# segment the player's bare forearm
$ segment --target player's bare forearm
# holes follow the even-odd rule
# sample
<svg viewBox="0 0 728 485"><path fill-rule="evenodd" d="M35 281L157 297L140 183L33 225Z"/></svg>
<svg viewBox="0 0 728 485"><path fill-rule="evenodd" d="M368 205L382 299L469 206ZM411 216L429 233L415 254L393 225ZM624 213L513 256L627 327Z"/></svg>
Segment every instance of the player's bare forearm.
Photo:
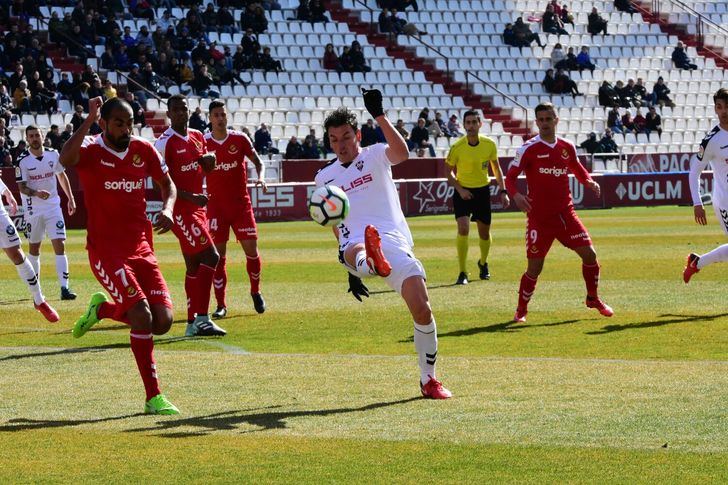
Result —
<svg viewBox="0 0 728 485"><path fill-rule="evenodd" d="M10 212L9 210L10 215L15 215L17 211L17 202L9 189L5 188L2 193L2 194L10 207Z"/></svg>
<svg viewBox="0 0 728 485"><path fill-rule="evenodd" d="M18 182L18 189L20 193L24 195L31 196L31 197L35 195L35 190L28 187L26 182L22 181Z"/></svg>
<svg viewBox="0 0 728 485"><path fill-rule="evenodd" d="M409 150L404 139L398 131L392 125L385 115L381 115L376 118L376 120L383 133L388 146L386 153L387 157L393 165L395 165L405 161L409 158Z"/></svg>
<svg viewBox="0 0 728 485"><path fill-rule="evenodd" d="M200 207L204 207L207 205L208 197L204 194L198 194L187 191L181 189L177 189L177 196L179 199L187 201L199 206Z"/></svg>
<svg viewBox="0 0 728 485"><path fill-rule="evenodd" d="M85 137L88 133L94 121L89 115L81 125L63 145L59 157L60 163L65 167L70 167L76 165L79 160L79 155L82 144Z"/></svg>
<svg viewBox="0 0 728 485"><path fill-rule="evenodd" d="M74 200L73 193L71 189L69 180L65 172L64 172L57 175L58 180L61 187L63 191L66 195L69 200Z"/></svg>
<svg viewBox="0 0 728 485"><path fill-rule="evenodd" d="M491 169L496 179L498 185L499 191L505 190L505 186L504 179L498 159L490 161Z"/></svg>
<svg viewBox="0 0 728 485"><path fill-rule="evenodd" d="M176 186L169 175L165 174L160 180L156 182L160 189L163 204L162 209L167 209L171 212L174 208L178 193Z"/></svg>

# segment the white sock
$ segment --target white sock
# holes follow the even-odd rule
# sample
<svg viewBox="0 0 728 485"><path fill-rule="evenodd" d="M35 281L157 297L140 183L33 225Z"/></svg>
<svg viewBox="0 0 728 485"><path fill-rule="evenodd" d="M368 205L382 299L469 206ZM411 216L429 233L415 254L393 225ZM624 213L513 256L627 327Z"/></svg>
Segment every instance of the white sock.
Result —
<svg viewBox="0 0 728 485"><path fill-rule="evenodd" d="M26 257L39 279L40 276L40 254L36 256L31 254L27 254Z"/></svg>
<svg viewBox="0 0 728 485"><path fill-rule="evenodd" d="M68 260L66 254L62 255L56 255L56 270L59 283L61 288L68 288L69 282L69 273Z"/></svg>
<svg viewBox="0 0 728 485"><path fill-rule="evenodd" d="M355 272L357 276L362 277L369 277L374 274L371 269L367 261L366 252L364 250L357 252L355 259Z"/></svg>
<svg viewBox="0 0 728 485"><path fill-rule="evenodd" d="M38 280L37 275L28 259L26 257L21 264L16 265L16 269L21 279L26 282L30 291L33 295L34 303L38 305L44 302L45 298L42 294L40 284Z"/></svg>
<svg viewBox="0 0 728 485"><path fill-rule="evenodd" d="M728 261L728 244L724 244L705 254L700 256L697 264L698 270L708 265L715 263Z"/></svg>
<svg viewBox="0 0 728 485"><path fill-rule="evenodd" d="M414 322L414 340L415 348L418 354L418 358L421 375L421 383L424 384L428 382L430 378L436 378L435 371L435 365L437 357L437 332L434 317L428 325L420 325Z"/></svg>

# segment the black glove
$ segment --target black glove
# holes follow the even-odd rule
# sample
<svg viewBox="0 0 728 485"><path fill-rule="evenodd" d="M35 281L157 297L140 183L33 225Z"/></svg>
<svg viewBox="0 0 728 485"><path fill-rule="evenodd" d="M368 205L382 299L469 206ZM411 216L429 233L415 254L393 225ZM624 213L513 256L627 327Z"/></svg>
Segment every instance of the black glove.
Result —
<svg viewBox="0 0 728 485"><path fill-rule="evenodd" d="M348 272L349 282L349 287L348 292L352 293L355 298L361 302L362 300L362 296L369 298L369 291L360 278Z"/></svg>
<svg viewBox="0 0 728 485"><path fill-rule="evenodd" d="M382 103L382 96L381 92L377 89L373 89L369 90L362 88L362 93L364 101L365 106L370 115L375 118L384 114Z"/></svg>

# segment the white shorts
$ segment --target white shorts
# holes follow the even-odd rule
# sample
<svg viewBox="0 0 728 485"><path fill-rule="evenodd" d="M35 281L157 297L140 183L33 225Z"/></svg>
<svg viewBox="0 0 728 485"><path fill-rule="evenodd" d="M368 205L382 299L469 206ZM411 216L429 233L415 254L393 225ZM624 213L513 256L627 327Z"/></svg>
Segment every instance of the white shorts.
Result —
<svg viewBox="0 0 728 485"><path fill-rule="evenodd" d="M727 236L728 234L728 208L718 206L714 201L713 205L714 211L718 220L719 224L724 231Z"/></svg>
<svg viewBox="0 0 728 485"><path fill-rule="evenodd" d="M3 211L0 215L0 248L5 249L20 246L21 242L15 226L12 220L8 214Z"/></svg>
<svg viewBox="0 0 728 485"><path fill-rule="evenodd" d="M415 256L410 246L401 240L389 237L383 233L381 244L383 254L392 266L392 273L384 279L390 287L400 295L403 283L408 278L414 276L419 276L426 280L426 274L423 265ZM341 257L342 263L352 274L358 274ZM348 245L357 244L353 241L349 241L339 249L343 252Z"/></svg>
<svg viewBox="0 0 728 485"><path fill-rule="evenodd" d="M54 209L46 210L41 213L37 213L30 216L26 216L25 222L26 222L25 234L30 243L35 244L42 242L44 235L47 235L49 239L66 239L66 232L65 223L60 205Z"/></svg>

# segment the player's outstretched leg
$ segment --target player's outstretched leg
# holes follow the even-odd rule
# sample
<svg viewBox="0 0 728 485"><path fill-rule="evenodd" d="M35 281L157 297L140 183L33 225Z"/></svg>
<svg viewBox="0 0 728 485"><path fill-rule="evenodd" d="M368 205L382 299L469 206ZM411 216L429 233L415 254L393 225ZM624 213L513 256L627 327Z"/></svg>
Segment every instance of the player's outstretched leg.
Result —
<svg viewBox="0 0 728 485"><path fill-rule="evenodd" d="M15 264L17 273L26 284L33 297L34 304L34 308L41 313L46 320L51 323L57 323L60 319L59 315L54 308L49 305L45 299L42 293L39 280L37 274L28 259L23 254L18 247L16 248L6 249L14 263L19 260L22 262Z"/></svg>
<svg viewBox="0 0 728 485"><path fill-rule="evenodd" d="M724 244L703 255L699 255L692 253L688 256L686 266L683 272L683 278L685 283L688 283L693 275L698 272L705 266L715 263L728 261L728 244Z"/></svg>
<svg viewBox="0 0 728 485"><path fill-rule="evenodd" d="M90 328L101 320L98 310L100 305L103 303L108 302L108 300L104 293L98 292L92 295L90 299L89 306L86 313L80 317L75 323L71 334L76 338L79 338L85 334Z"/></svg>
<svg viewBox="0 0 728 485"><path fill-rule="evenodd" d="M694 253L690 253L687 258L685 267L683 273L683 280L687 285L694 274L700 271L698 264L700 259L699 255Z"/></svg>
<svg viewBox="0 0 728 485"><path fill-rule="evenodd" d="M392 267L385 257L381 249L381 238L376 228L372 225L368 225L365 229L365 245L367 261L376 274L383 277L387 277L391 273Z"/></svg>

